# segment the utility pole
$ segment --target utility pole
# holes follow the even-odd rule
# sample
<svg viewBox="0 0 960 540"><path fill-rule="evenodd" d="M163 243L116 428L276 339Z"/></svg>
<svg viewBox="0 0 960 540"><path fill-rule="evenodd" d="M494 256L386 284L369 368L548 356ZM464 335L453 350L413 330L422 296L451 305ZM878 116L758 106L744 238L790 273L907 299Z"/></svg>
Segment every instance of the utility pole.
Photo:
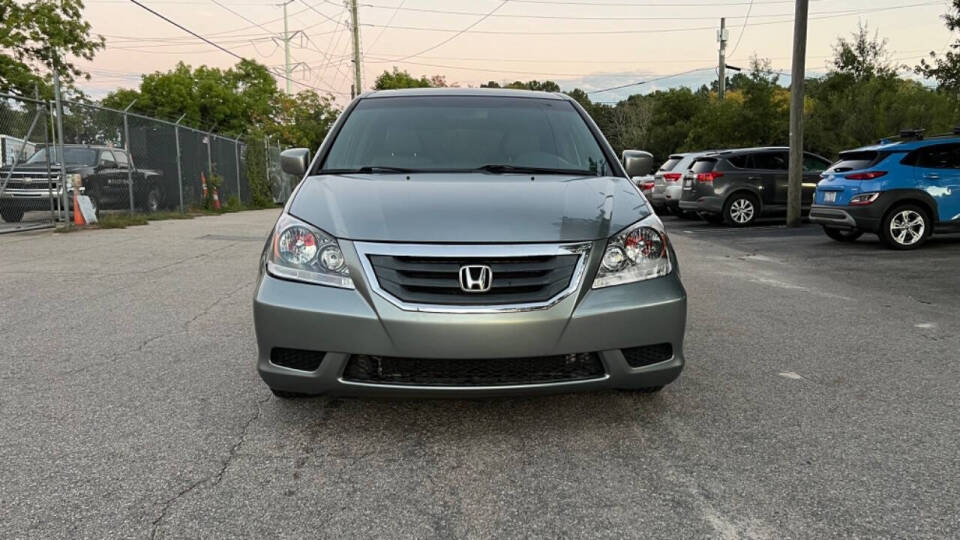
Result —
<svg viewBox="0 0 960 540"><path fill-rule="evenodd" d="M294 69L301 66L307 68L306 64L301 62L291 63L290 42L299 35L303 35L302 30L298 30L292 33L289 33L287 5L293 2L293 0L288 0L280 4L276 4L282 7L283 11L283 36L279 37L273 36L272 39L275 43L279 41L283 42L284 50L284 66L285 90L288 95L292 93L292 80L291 76Z"/></svg>
<svg viewBox="0 0 960 540"><path fill-rule="evenodd" d="M288 28L287 5L291 2L289 1L282 3L283 15L283 21L284 31L283 35L285 58L286 93L291 95L292 88L291 86L290 39Z"/></svg>
<svg viewBox="0 0 960 540"><path fill-rule="evenodd" d="M721 18L720 25L720 29L717 35L717 39L720 44L719 49L719 65L718 74L719 78L718 95L720 101L724 100L725 96L726 83L725 78L725 70L726 66L725 61L725 50L728 38L728 32L725 25L725 18Z"/></svg>
<svg viewBox="0 0 960 540"><path fill-rule="evenodd" d="M354 92L358 95L362 93L361 68L360 35L359 29L357 0L349 0L349 6L351 10L353 41L353 57L355 76L354 84L355 88Z"/></svg>
<svg viewBox="0 0 960 540"><path fill-rule="evenodd" d="M808 6L808 0L796 0L791 86L790 121L790 134L789 141L790 145L788 191L787 226L796 227L800 225L801 215L801 200L803 177L803 115L805 72L805 60L807 36Z"/></svg>

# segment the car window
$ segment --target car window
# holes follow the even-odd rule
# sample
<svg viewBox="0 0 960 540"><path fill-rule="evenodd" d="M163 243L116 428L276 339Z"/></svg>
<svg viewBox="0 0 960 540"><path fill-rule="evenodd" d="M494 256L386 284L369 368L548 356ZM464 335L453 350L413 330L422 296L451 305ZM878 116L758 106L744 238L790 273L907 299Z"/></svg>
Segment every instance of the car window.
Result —
<svg viewBox="0 0 960 540"><path fill-rule="evenodd" d="M822 172L826 170L830 167L830 163L823 160L816 156L810 155L805 155L803 161L803 172Z"/></svg>
<svg viewBox="0 0 960 540"><path fill-rule="evenodd" d="M917 166L926 168L949 169L960 169L960 144L942 144L940 145L934 145L920 149L917 156Z"/></svg>
<svg viewBox="0 0 960 540"><path fill-rule="evenodd" d="M732 156L726 159L730 164L737 168L748 168L749 164L748 155L740 155L738 156Z"/></svg>
<svg viewBox="0 0 960 540"><path fill-rule="evenodd" d="M595 174L612 174L616 170L607 163L603 149L585 121L570 102L552 99L467 96L412 97L363 98L349 114L322 165L323 170L354 170L365 167L392 167L426 171L472 170L487 165L565 169L589 171Z"/></svg>
<svg viewBox="0 0 960 540"><path fill-rule="evenodd" d="M112 152L119 167L124 167L128 165L128 161L127 154L122 151L116 151L116 150Z"/></svg>
<svg viewBox="0 0 960 540"><path fill-rule="evenodd" d="M691 170L695 173L699 173L708 172L712 171L716 163L716 159L699 159L694 162Z"/></svg>
<svg viewBox="0 0 960 540"><path fill-rule="evenodd" d="M671 171L683 160L682 156L672 156L659 168L659 172L667 172Z"/></svg>
<svg viewBox="0 0 960 540"><path fill-rule="evenodd" d="M788 154L785 152L765 152L752 155L753 168L767 170L788 170Z"/></svg>
<svg viewBox="0 0 960 540"><path fill-rule="evenodd" d="M112 152L104 150L100 153L99 163L101 166L108 167L116 167L117 165L116 160Z"/></svg>
<svg viewBox="0 0 960 540"><path fill-rule="evenodd" d="M849 152L842 152L839 157L841 159L828 168L829 171L838 173L867 168L878 160L879 153L875 151L851 151Z"/></svg>

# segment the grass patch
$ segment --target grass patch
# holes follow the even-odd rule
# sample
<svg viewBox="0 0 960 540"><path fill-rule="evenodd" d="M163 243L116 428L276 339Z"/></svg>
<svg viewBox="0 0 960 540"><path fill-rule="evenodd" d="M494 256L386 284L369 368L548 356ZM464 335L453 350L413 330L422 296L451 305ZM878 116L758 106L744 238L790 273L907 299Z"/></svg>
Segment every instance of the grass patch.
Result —
<svg viewBox="0 0 960 540"><path fill-rule="evenodd" d="M144 215L134 214L101 214L95 226L102 229L110 229L125 228L129 226L138 226L145 225L149 222Z"/></svg>

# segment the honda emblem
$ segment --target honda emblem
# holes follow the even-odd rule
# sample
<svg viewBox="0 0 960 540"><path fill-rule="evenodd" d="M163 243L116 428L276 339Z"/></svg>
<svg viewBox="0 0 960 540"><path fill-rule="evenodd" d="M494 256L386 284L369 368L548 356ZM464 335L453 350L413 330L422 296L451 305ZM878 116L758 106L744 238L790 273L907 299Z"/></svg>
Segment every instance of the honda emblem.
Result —
<svg viewBox="0 0 960 540"><path fill-rule="evenodd" d="M483 265L466 265L459 268L459 284L462 291L470 293L482 293L487 292L491 289L492 283L492 270L489 266Z"/></svg>

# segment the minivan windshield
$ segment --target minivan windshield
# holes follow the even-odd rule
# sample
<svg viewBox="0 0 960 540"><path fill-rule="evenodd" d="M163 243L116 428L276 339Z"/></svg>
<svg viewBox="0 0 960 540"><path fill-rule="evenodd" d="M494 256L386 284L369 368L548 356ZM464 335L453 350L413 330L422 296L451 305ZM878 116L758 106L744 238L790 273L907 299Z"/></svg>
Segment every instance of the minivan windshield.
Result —
<svg viewBox="0 0 960 540"><path fill-rule="evenodd" d="M529 98L466 96L399 96L362 99L349 114L322 165L321 173L356 172L372 173L474 171L497 174L520 172L595 175L614 174L597 139L572 104L564 100Z"/></svg>

